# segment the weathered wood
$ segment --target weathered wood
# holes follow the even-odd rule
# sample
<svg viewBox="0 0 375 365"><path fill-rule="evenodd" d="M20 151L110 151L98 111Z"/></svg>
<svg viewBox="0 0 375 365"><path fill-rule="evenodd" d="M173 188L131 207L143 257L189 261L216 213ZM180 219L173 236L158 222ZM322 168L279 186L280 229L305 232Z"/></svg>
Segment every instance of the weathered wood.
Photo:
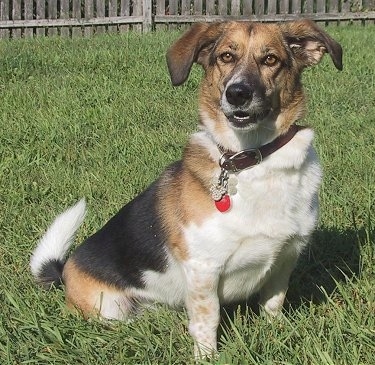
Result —
<svg viewBox="0 0 375 365"><path fill-rule="evenodd" d="M326 0L316 0L316 13L323 13L327 12L325 10L325 6Z"/></svg>
<svg viewBox="0 0 375 365"><path fill-rule="evenodd" d="M248 20L266 22L273 22L290 21L302 18L307 18L316 21L325 21L348 20L364 19L365 20L375 20L375 10L370 12L358 13L348 13L344 14L340 13L333 14L329 13L321 14L323 13L303 14L288 14L264 15L240 16L234 18L239 21L244 21ZM184 23L205 22L209 22L233 20L233 16L223 16L219 15L213 16L207 16L203 15L185 16L177 15L179 16L155 16L154 21L156 23Z"/></svg>
<svg viewBox="0 0 375 365"><path fill-rule="evenodd" d="M226 0L219 0L218 3L218 15L228 15L228 1Z"/></svg>
<svg viewBox="0 0 375 365"><path fill-rule="evenodd" d="M143 32L148 32L152 30L152 4L151 0L143 0L143 19L142 28Z"/></svg>
<svg viewBox="0 0 375 365"><path fill-rule="evenodd" d="M303 11L305 13L313 13L314 11L314 0L306 0L305 3Z"/></svg>
<svg viewBox="0 0 375 365"><path fill-rule="evenodd" d="M51 35L74 36L90 35L94 32L115 31L125 31L132 29L146 31L163 28L183 28L183 24L190 24L198 21L207 22L230 20L232 19L271 22L291 20L304 17L323 22L334 22L338 24L345 24L349 22L374 23L375 17L375 0L359 0L355 2L339 0L190 0L0 0L0 38L13 38Z"/></svg>
<svg viewBox="0 0 375 365"><path fill-rule="evenodd" d="M7 21L9 18L9 2L7 1L0 1L0 22L3 21ZM9 38L10 34L9 29L0 29L0 38Z"/></svg>
<svg viewBox="0 0 375 365"><path fill-rule="evenodd" d="M50 1L46 2L48 18L51 19L57 19L57 0L48 0ZM49 36L53 36L58 35L58 28L54 27L49 27L47 30L47 35Z"/></svg>
<svg viewBox="0 0 375 365"><path fill-rule="evenodd" d="M280 0L279 5L280 10L280 14L288 14L289 12L289 0Z"/></svg>
<svg viewBox="0 0 375 365"><path fill-rule="evenodd" d="M84 4L84 18L85 20L92 19L94 16L94 5L92 1L85 1ZM89 36L93 35L94 31L94 27L92 26L84 26L83 28L83 32L84 36Z"/></svg>
<svg viewBox="0 0 375 365"><path fill-rule="evenodd" d="M142 16L124 16L122 17L115 17L113 18L107 17L87 19L39 19L41 20L36 19L27 21L23 20L11 21L13 20L0 21L0 29L11 28L9 29L24 28L51 27L74 26L97 26L123 24L140 24L144 21Z"/></svg>
<svg viewBox="0 0 375 365"><path fill-rule="evenodd" d="M81 0L72 0L72 17L76 19L81 19ZM72 36L74 37L78 36L82 36L83 33L82 32L83 29L80 27L73 27L72 30Z"/></svg>
<svg viewBox="0 0 375 365"><path fill-rule="evenodd" d="M277 12L277 1L268 1L268 3L267 14L271 15L275 15Z"/></svg>
<svg viewBox="0 0 375 365"><path fill-rule="evenodd" d="M8 20L0 21L0 29L34 28L43 27L81 26L96 26L110 24L110 25L121 24L142 24L143 20L143 16L124 16L112 18L106 17L101 18L83 19L53 19L15 20ZM264 15L242 16L236 17L236 20L241 21L249 20L267 22L290 21L305 17L317 21L355 20L375 20L375 11L360 13L317 14L319 13L309 14L302 14L302 16L294 14L277 14L273 16ZM190 16L180 16L182 15L172 16L167 15L161 16L161 15L154 18L155 23L178 23L209 22L233 20L233 16L223 16L219 15L213 16L198 15Z"/></svg>
<svg viewBox="0 0 375 365"><path fill-rule="evenodd" d="M119 0L121 1L120 8L120 12L119 16L123 17L124 16L130 16L130 0ZM120 32L125 32L129 30L129 24L119 24L118 28Z"/></svg>
<svg viewBox="0 0 375 365"><path fill-rule="evenodd" d="M214 0L210 0L212 1L206 1L206 15L217 15L216 9L216 5ZM233 0L232 1L233 3Z"/></svg>
<svg viewBox="0 0 375 365"><path fill-rule="evenodd" d="M194 10L193 14L195 15L199 15L203 14L203 4L202 0L194 0Z"/></svg>
<svg viewBox="0 0 375 365"><path fill-rule="evenodd" d="M259 16L263 16L264 14L265 7L264 5L264 1L258 0L254 0L254 9L255 15Z"/></svg>
<svg viewBox="0 0 375 365"><path fill-rule="evenodd" d="M60 0L60 14L59 18L62 19L69 19L70 17L70 0ZM62 27L60 30L60 35L63 36L70 36L71 33L69 32L71 31L70 27ZM41 1L43 0L38 0ZM87 2L90 3L92 2Z"/></svg>
<svg viewBox="0 0 375 365"><path fill-rule="evenodd" d="M240 0L232 0L231 3L231 15L234 16L239 16L240 14L240 7L241 3Z"/></svg>
<svg viewBox="0 0 375 365"><path fill-rule="evenodd" d="M111 17L116 17L117 15L117 0L109 0L108 3L108 16ZM110 33L114 33L118 31L117 25L112 25L107 27L107 31Z"/></svg>
<svg viewBox="0 0 375 365"><path fill-rule="evenodd" d="M292 13L295 14L300 14L301 12L301 0L292 0Z"/></svg>
<svg viewBox="0 0 375 365"><path fill-rule="evenodd" d="M33 18L33 0L24 0L24 19L27 20L32 20ZM24 37L28 38L33 37L33 34L34 30L30 28L28 28L24 30Z"/></svg>
<svg viewBox="0 0 375 365"><path fill-rule="evenodd" d="M244 0L243 7L243 15L245 16L249 16L253 14L253 0Z"/></svg>
<svg viewBox="0 0 375 365"><path fill-rule="evenodd" d="M100 19L104 19L105 17L105 2L100 0L96 2L96 17ZM98 25L95 29L95 33L103 33L105 32L106 28L105 26L100 26Z"/></svg>
<svg viewBox="0 0 375 365"><path fill-rule="evenodd" d="M21 2L16 0L13 0L12 3L12 15L11 19L16 21L21 19ZM21 28L15 29L13 29L11 33L12 35L12 37L17 38L21 37Z"/></svg>
<svg viewBox="0 0 375 365"><path fill-rule="evenodd" d="M181 14L184 15L190 15L191 13L191 4L190 0L181 0Z"/></svg>

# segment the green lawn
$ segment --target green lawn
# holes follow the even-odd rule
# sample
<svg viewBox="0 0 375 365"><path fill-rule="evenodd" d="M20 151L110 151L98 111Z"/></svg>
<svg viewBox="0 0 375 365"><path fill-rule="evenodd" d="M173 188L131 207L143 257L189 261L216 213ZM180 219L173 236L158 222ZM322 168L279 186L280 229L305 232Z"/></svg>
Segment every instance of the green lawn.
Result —
<svg viewBox="0 0 375 365"><path fill-rule="evenodd" d="M102 36L89 39L49 39L0 41L0 364L192 364L192 341L186 330L187 314L161 307L129 323L103 323L93 319L86 321L65 310L63 290L44 292L33 283L28 267L29 256L37 241L54 216L83 196L88 200L89 212L78 238L82 239L95 231L125 203L147 186L169 162L179 158L188 135L197 128L197 92L201 71L196 67L186 85L175 89L170 84L165 63L165 51L178 34L159 32L145 35ZM272 323L245 305L223 310L223 324L219 338L220 353L214 364L367 364L375 364L375 251L374 247L375 123L375 27L347 26L327 29L344 47L344 72L337 72L327 56L319 66L305 71L304 81L309 101L309 111L303 123L316 129L316 145L325 173L321 194L321 218L312 246L302 258L292 278L283 319Z"/></svg>

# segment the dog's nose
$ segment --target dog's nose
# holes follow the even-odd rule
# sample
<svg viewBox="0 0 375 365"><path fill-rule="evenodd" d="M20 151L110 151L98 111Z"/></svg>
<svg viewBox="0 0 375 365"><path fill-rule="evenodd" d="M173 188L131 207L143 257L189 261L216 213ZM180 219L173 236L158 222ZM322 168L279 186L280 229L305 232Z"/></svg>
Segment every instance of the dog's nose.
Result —
<svg viewBox="0 0 375 365"><path fill-rule="evenodd" d="M235 106L241 106L252 99L253 92L249 85L242 83L236 83L229 86L228 87L226 91L226 95L227 101L231 104Z"/></svg>

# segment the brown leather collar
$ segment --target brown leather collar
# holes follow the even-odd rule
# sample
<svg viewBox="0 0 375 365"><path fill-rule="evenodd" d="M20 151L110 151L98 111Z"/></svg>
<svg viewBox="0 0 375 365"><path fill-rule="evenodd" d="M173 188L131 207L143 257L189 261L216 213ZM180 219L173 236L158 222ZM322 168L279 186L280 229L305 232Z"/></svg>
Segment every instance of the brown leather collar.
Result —
<svg viewBox="0 0 375 365"><path fill-rule="evenodd" d="M237 172L248 168L258 164L264 159L282 147L290 141L295 135L298 131L305 128L305 127L293 124L285 134L281 135L275 139L271 142L256 149L249 149L241 151L236 153L232 152L224 152L221 157L219 163L221 168L229 172Z"/></svg>

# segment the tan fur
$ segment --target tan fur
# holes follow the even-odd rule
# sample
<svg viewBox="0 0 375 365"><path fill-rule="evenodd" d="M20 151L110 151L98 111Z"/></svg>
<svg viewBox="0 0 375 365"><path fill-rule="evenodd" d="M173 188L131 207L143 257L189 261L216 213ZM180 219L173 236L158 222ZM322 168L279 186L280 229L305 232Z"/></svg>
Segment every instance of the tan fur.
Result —
<svg viewBox="0 0 375 365"><path fill-rule="evenodd" d="M124 311L124 316L126 316L126 310L130 310L131 305L131 301L126 298L131 298L125 292L121 292L99 281L88 274L81 271L76 265L72 259L69 259L64 267L63 278L66 290L66 303L69 308L78 310L84 317L88 317L102 314L103 310L105 310L103 300L104 296L118 297L123 299L119 304L120 310Z"/></svg>
<svg viewBox="0 0 375 365"><path fill-rule="evenodd" d="M261 24L255 23L251 25L251 33L248 29L249 27L248 23L229 23L227 32L220 40L219 46L217 48L217 54L223 53L229 50L234 50L239 59L236 64L220 64L216 67L207 67L206 72L206 76L201 86L200 104L212 119L219 120L220 110L220 100L223 89L223 84L232 71L234 67L239 68L243 67L246 72L262 80L267 88L267 94L272 93L275 84L285 84L279 89L282 90L279 96L273 100L273 106L275 115L279 115L277 124L278 134L284 133L295 120L303 116L304 110L303 94L301 85L293 82L300 71L296 68L292 68L287 72L283 68L281 64L275 67L267 67L259 68L257 61L266 55L270 49L279 56L282 62L286 62L287 56L284 44L279 40L282 39L280 28L276 25L272 24ZM263 47L265 43L269 46L267 48ZM220 124L215 127L220 129Z"/></svg>
<svg viewBox="0 0 375 365"><path fill-rule="evenodd" d="M212 170L218 167L209 156L206 150L198 145L191 144L186 147L183 160L182 170L180 174L174 177L167 178L161 186L159 194L159 209L161 213L162 223L168 235L168 243L177 260L183 261L188 259L188 251L186 246L182 237L181 227L191 222L198 225L212 213L216 210L209 194L209 190L212 179Z"/></svg>

